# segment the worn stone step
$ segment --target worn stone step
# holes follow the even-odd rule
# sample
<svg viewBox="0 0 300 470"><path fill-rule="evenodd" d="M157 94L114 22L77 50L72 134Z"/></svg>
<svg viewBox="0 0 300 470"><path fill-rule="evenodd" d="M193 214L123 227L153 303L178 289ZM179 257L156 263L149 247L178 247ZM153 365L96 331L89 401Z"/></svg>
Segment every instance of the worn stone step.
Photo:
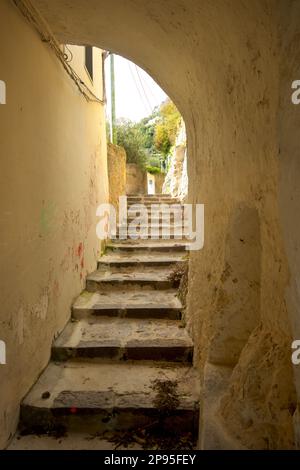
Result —
<svg viewBox="0 0 300 470"><path fill-rule="evenodd" d="M129 207L136 204L140 205L140 204L148 206L155 205L159 204L159 205L163 204L164 205L178 205L183 206L182 202L178 200L168 199L161 200L155 199L134 199L136 200L129 199L131 200L127 200L127 207Z"/></svg>
<svg viewBox="0 0 300 470"><path fill-rule="evenodd" d="M183 220L182 223L177 223L169 222L171 223L160 221L162 222L152 223L141 224L135 225L133 226L130 222L126 223L120 224L117 226L117 230L120 230L126 228L127 230L131 229L132 230L136 228L136 227L149 230L150 231L151 229L156 230L169 230L174 231L175 229L179 230L183 230L185 226L187 226Z"/></svg>
<svg viewBox="0 0 300 470"><path fill-rule="evenodd" d="M176 200L148 200L144 199L146 200L127 200L127 207L128 211L132 206L132 210L134 210L134 206L145 206L149 207L153 206L153 208L162 209L174 209L179 209L183 210L185 206L186 205L181 202Z"/></svg>
<svg viewBox="0 0 300 470"><path fill-rule="evenodd" d="M174 213L174 211L170 210L155 211L153 215L151 210L147 210L147 215L146 224L148 219L148 225L152 221L161 221L165 223L175 222L178 223L186 222L187 220L186 216L183 211ZM130 223L138 217L140 219L142 211L136 210L127 210L127 219Z"/></svg>
<svg viewBox="0 0 300 470"><path fill-rule="evenodd" d="M133 211L133 206L137 205L141 205L152 208L150 207L153 205L161 205L166 206L170 208L175 205L180 207L182 208L185 206L180 201L167 199L163 200L146 200L140 199L142 200L127 200L127 209L131 208L131 206Z"/></svg>
<svg viewBox="0 0 300 470"><path fill-rule="evenodd" d="M128 197L127 195L127 200L173 200L180 201L180 198L178 197L173 197L170 195L139 195L133 196L135 195L129 195Z"/></svg>
<svg viewBox="0 0 300 470"><path fill-rule="evenodd" d="M106 451L110 450L115 452L116 443L109 440L112 436L116 437L115 433L106 433L101 436L98 433L84 432L84 425L82 430L72 431L65 434L58 431L56 439L51 433L45 434L25 434L20 428L7 448L8 451L23 450L28 451L32 451L36 450L43 451L55 450L59 451L63 450L70 451L75 450L82 451L84 450L97 451L101 450ZM125 441L124 445L119 445L117 450L143 450L142 446L135 442L127 444ZM120 434L120 441L122 436L122 431Z"/></svg>
<svg viewBox="0 0 300 470"><path fill-rule="evenodd" d="M90 361L73 360L61 363L51 362L23 401L20 414L21 426L28 431L32 430L48 431L63 427L69 431L82 430L101 433L106 430L118 431L124 429L128 430L149 425L158 422L162 428L178 432L189 431L196 435L199 421L199 386L200 380L197 372L193 367L177 364L164 366L158 363L146 363L141 362L125 363L102 363ZM161 408L169 398L170 407L164 416ZM165 389L173 384L174 393L170 396Z"/></svg>
<svg viewBox="0 0 300 470"><path fill-rule="evenodd" d="M161 232L157 233L153 233L149 232L148 235L145 231L142 235L142 233L129 232L127 235L127 240L131 241L135 241L152 240L153 242L160 241L164 242L165 241L177 241L182 242L186 241L188 243L190 239L190 237L176 233L163 233ZM117 233L117 237L112 239L112 243L124 242L124 240L123 236L119 238L118 237L119 236Z"/></svg>
<svg viewBox="0 0 300 470"><path fill-rule="evenodd" d="M188 232L188 225L184 223L184 222L180 224L176 223L165 223L162 221L154 223L142 224L135 225L133 226L129 220L128 224L119 225L117 228L117 234L122 233L126 231L129 235L138 232L142 231L150 236L150 234L154 233L163 234L169 234L173 235L177 233L183 235Z"/></svg>
<svg viewBox="0 0 300 470"><path fill-rule="evenodd" d="M98 262L98 268L105 266L113 267L118 266L138 266L142 267L149 266L164 266L173 265L177 263L184 263L187 259L187 254L176 253L164 253L153 251L152 252L139 250L137 253L117 252L110 252L102 256Z"/></svg>
<svg viewBox="0 0 300 470"><path fill-rule="evenodd" d="M184 223L180 224L174 223L165 223L162 221L156 221L153 223L143 224L139 224L132 226L131 222L130 220L127 224L119 225L116 230L117 236L122 235L129 235L134 234L137 232L143 231L143 233L149 236L153 233L166 234L181 234L185 235L185 234L189 233L189 229L188 225Z"/></svg>
<svg viewBox="0 0 300 470"><path fill-rule="evenodd" d="M186 241L190 240L190 237L188 237L183 233L172 233L172 231L168 232L161 232L163 231L155 232L150 232L150 229L149 232L145 232L141 233L134 231L129 231L127 234L129 240L146 240L150 239L154 241L159 240L165 241L166 240L177 240L182 241L186 240ZM119 237L119 233L117 233L117 237L112 240L119 241L123 241L124 239L123 235L120 235L120 239Z"/></svg>
<svg viewBox="0 0 300 470"><path fill-rule="evenodd" d="M180 198L178 197L173 197L170 195L128 195L127 198L128 202L130 200L136 201L134 200L157 200L161 201L167 200L180 202Z"/></svg>
<svg viewBox="0 0 300 470"><path fill-rule="evenodd" d="M144 240L130 240L112 242L107 245L107 249L115 251L126 251L149 250L149 251L153 250L161 252L171 252L186 251L189 245L188 241L163 240L150 240L152 239Z"/></svg>
<svg viewBox="0 0 300 470"><path fill-rule="evenodd" d="M73 317L76 319L82 319L89 316L100 315L141 318L159 318L180 319L182 307L181 303L177 296L177 291L173 289L163 291L150 289L141 290L113 290L109 291L92 293L84 291L75 302L73 306Z"/></svg>
<svg viewBox="0 0 300 470"><path fill-rule="evenodd" d="M193 355L193 343L180 321L166 320L151 320L124 318L101 317L96 319L91 318L69 323L52 347L52 359L58 361L64 361L68 359L77 357L94 358L106 358L117 360L147 360L181 362L191 362Z"/></svg>
<svg viewBox="0 0 300 470"><path fill-rule="evenodd" d="M172 273L172 268L159 266L153 267L145 267L141 268L138 266L130 267L109 268L108 269L102 268L88 275L86 282L86 290L90 292L95 292L99 290L110 288L135 288L148 286L157 289L168 289L173 287L173 283L170 277Z"/></svg>
<svg viewBox="0 0 300 470"><path fill-rule="evenodd" d="M189 228L188 222L184 220L180 221L179 219L178 221L172 217L168 218L162 217L156 217L152 218L150 217L146 220L145 221L135 220L135 216L131 217L129 216L125 224L124 222L119 226L123 225L122 226L134 228L134 227L139 228L140 226L144 226L148 227L157 226L161 227L164 226L172 228L176 226L184 228L185 227Z"/></svg>
<svg viewBox="0 0 300 470"><path fill-rule="evenodd" d="M154 211L159 209L162 210L179 210L179 209L183 211L184 209L184 205L177 203L179 202L173 201L129 201L127 204L127 209L128 211L132 211L139 210L140 206L145 207L150 211L152 207Z"/></svg>

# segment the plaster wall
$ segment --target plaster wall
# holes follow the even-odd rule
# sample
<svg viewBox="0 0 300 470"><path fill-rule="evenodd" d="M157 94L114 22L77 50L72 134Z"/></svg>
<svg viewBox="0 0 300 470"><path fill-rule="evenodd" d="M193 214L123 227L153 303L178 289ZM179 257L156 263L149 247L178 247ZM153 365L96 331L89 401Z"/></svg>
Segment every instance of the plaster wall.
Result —
<svg viewBox="0 0 300 470"><path fill-rule="evenodd" d="M0 339L6 342L7 365L0 365L0 448L4 447L16 428L20 402L48 362L53 338L61 331L69 318L72 302L83 288L86 274L95 269L100 246L95 234L96 206L108 200L108 190L104 109L101 104L86 101L47 44L42 42L34 30L9 0L1 0L0 5L0 77L7 85L7 103L0 106L0 272L1 294L0 321Z"/></svg>

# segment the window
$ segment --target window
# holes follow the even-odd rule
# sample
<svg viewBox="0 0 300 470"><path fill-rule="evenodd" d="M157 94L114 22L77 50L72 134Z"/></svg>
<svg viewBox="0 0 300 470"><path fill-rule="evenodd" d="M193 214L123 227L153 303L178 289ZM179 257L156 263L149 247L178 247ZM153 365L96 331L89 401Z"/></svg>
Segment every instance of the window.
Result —
<svg viewBox="0 0 300 470"><path fill-rule="evenodd" d="M86 46L85 49L85 66L90 77L93 82L93 47L89 46Z"/></svg>

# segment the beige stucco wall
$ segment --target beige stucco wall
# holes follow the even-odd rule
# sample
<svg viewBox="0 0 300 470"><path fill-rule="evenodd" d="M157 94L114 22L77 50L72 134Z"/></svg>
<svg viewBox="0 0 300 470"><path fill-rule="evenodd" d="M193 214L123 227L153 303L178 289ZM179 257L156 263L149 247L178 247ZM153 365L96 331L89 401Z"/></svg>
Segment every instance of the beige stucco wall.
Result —
<svg viewBox="0 0 300 470"><path fill-rule="evenodd" d="M67 45L63 47L64 52L68 58L68 62L71 66L76 72L80 78L97 98L102 99L103 97L103 76L101 72L103 67L102 56L102 52L99 48L93 47L93 81L91 78L86 68L85 63L85 46Z"/></svg>
<svg viewBox="0 0 300 470"><path fill-rule="evenodd" d="M47 363L53 338L63 327L70 316L71 303L84 287L86 273L95 269L97 256L100 246L95 234L95 213L97 204L108 200L105 125L103 107L96 103L87 103L50 49L26 22L9 0L1 0L0 5L0 78L7 83L7 104L0 106L0 150L1 154L0 189L0 276L1 290L0 325L0 339L7 343L7 365L0 367L0 449L4 446L17 424L19 403Z"/></svg>
<svg viewBox="0 0 300 470"><path fill-rule="evenodd" d="M189 321L196 347L196 364L201 372L211 353L212 338L222 331L231 332L231 313L249 316L248 308L244 308L248 293L247 280L256 283L250 293L258 323L252 332L243 330L242 354L237 359L238 347L234 350L230 360L235 363L230 385L224 397L219 415L223 418L225 431L243 445L252 448L292 448L294 439L293 414L295 409L294 380L299 384L300 368L291 369L290 346L292 337L298 335L300 302L298 293L299 237L297 220L300 197L298 190L299 111L291 105L289 80L299 79L299 42L297 2L276 0L202 0L171 0L146 2L133 0L108 2L93 0L77 0L71 10L69 0L32 0L46 18L61 41L96 45L128 57L148 71L173 99L183 116L187 127L188 145L189 201L205 203L205 245L203 251L191 253L188 310ZM233 221L242 209L242 216L248 213L253 214L253 227L245 232L248 238L242 238ZM256 266L249 262L250 276L245 278L243 251L238 249L239 244L251 244L253 238ZM230 278L228 264L238 276ZM213 320L216 310L220 316L216 325ZM280 95L284 107L278 107ZM218 361L222 360L222 351L220 347ZM240 258L241 270L236 256Z"/></svg>
<svg viewBox="0 0 300 470"><path fill-rule="evenodd" d="M145 194L147 191L147 173L142 171L139 166L133 163L127 163L126 168L126 195L141 194Z"/></svg>
<svg viewBox="0 0 300 470"><path fill-rule="evenodd" d="M126 154L125 150L121 147L109 143L108 146L107 159L108 157L108 167L109 189L109 199L111 204L118 210L119 204L119 197L126 195Z"/></svg>

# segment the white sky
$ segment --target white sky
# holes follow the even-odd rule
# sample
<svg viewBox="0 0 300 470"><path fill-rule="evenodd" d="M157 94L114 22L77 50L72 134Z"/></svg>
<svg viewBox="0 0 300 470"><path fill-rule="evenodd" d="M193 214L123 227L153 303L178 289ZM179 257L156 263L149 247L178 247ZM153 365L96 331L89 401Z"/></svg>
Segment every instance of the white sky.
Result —
<svg viewBox="0 0 300 470"><path fill-rule="evenodd" d="M128 60L120 56L115 55L115 78L116 100L116 118L128 118L133 121L139 121L144 117L149 116L155 107L163 102L167 96L164 92L146 72ZM111 109L110 90L110 57L106 59L105 68L106 81L107 103L107 113L109 118Z"/></svg>

